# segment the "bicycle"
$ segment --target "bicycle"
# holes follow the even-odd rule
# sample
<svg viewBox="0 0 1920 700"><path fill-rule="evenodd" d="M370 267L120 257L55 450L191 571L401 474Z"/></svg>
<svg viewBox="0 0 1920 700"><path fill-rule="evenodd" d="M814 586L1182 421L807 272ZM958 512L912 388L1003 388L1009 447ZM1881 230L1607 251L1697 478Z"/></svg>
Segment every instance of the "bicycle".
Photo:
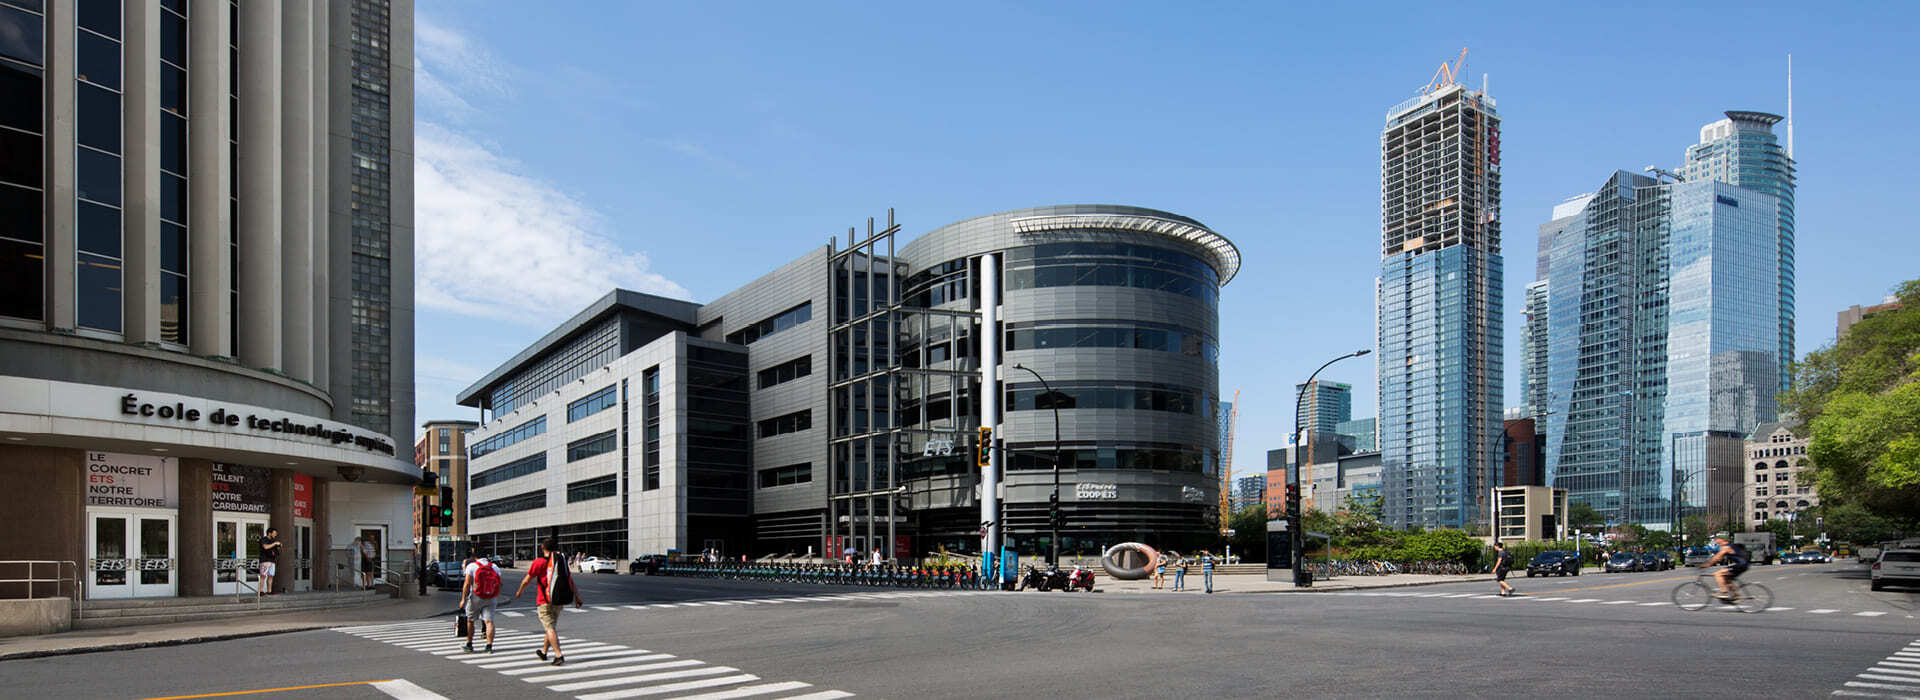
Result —
<svg viewBox="0 0 1920 700"><path fill-rule="evenodd" d="M1734 606L1740 611L1748 613L1758 613L1770 608L1774 598L1771 591L1762 584L1751 582L1744 582L1737 578L1732 580L1733 595L1731 599L1719 597L1717 581L1712 570L1704 570L1692 581L1680 584L1673 590L1672 599L1676 606L1686 611L1698 611L1715 603Z"/></svg>

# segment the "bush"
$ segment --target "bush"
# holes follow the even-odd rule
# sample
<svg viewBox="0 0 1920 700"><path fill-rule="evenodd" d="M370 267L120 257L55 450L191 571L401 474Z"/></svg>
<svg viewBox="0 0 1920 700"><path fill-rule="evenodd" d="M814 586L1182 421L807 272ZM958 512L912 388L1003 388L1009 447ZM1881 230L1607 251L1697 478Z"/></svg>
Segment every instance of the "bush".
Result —
<svg viewBox="0 0 1920 700"><path fill-rule="evenodd" d="M1506 549L1513 554L1516 567L1524 567L1535 556L1542 552L1549 551L1576 551L1576 543L1572 541L1557 541L1553 542L1537 541L1507 543ZM1590 546L1584 546L1577 549L1590 560L1594 548Z"/></svg>
<svg viewBox="0 0 1920 700"><path fill-rule="evenodd" d="M1437 561L1458 562L1477 569L1483 545L1480 540L1461 530L1442 529L1421 532L1407 536L1400 546L1403 561Z"/></svg>

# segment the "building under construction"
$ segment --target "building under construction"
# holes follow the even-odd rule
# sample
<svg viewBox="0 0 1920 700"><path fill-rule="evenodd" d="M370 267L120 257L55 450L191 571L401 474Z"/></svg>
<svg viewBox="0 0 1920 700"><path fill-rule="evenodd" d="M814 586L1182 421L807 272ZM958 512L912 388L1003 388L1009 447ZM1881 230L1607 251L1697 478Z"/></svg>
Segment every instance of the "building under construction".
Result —
<svg viewBox="0 0 1920 700"><path fill-rule="evenodd" d="M1420 95L1390 109L1382 135L1382 270L1378 285L1379 446L1383 454L1384 516L1396 526L1471 527L1486 520L1484 499L1499 461L1501 440L1503 271L1500 250L1500 121L1490 96L1460 84L1466 53L1455 64L1443 65Z"/></svg>

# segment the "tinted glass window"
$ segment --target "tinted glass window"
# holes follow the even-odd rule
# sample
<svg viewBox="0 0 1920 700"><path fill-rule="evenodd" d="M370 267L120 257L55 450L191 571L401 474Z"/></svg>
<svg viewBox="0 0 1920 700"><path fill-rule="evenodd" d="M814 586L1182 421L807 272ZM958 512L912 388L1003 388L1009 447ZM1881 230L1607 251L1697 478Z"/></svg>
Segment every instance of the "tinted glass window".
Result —
<svg viewBox="0 0 1920 700"><path fill-rule="evenodd" d="M36 65L43 65L43 33L41 16L10 7L0 5L0 55Z"/></svg>
<svg viewBox="0 0 1920 700"><path fill-rule="evenodd" d="M0 185L0 238L10 238L38 243L42 241L41 193L16 187Z"/></svg>
<svg viewBox="0 0 1920 700"><path fill-rule="evenodd" d="M80 79L110 88L119 89L121 68L120 47L118 42L87 32L77 32L78 42L78 52L76 69Z"/></svg>
<svg viewBox="0 0 1920 700"><path fill-rule="evenodd" d="M1882 555L1881 561L1890 562L1920 562L1920 553L1906 552L1889 552Z"/></svg>
<svg viewBox="0 0 1920 700"><path fill-rule="evenodd" d="M76 96L77 136L79 143L113 153L119 153L121 144L120 95L104 88L79 82Z"/></svg>
<svg viewBox="0 0 1920 700"><path fill-rule="evenodd" d="M176 65L185 67L186 63L185 53L186 49L186 21L177 15L167 12L162 12L160 33L161 39L161 58Z"/></svg>
<svg viewBox="0 0 1920 700"><path fill-rule="evenodd" d="M119 157L86 148L78 148L76 156L76 178L77 194L82 198L105 204L118 206L120 202L121 173Z"/></svg>
<svg viewBox="0 0 1920 700"><path fill-rule="evenodd" d="M160 69L161 81L161 108L180 114L186 114L186 75L184 70L170 66L162 65Z"/></svg>
<svg viewBox="0 0 1920 700"><path fill-rule="evenodd" d="M162 174L160 187L162 204L161 217L169 221L185 223L186 219L186 179L168 174Z"/></svg>
<svg viewBox="0 0 1920 700"><path fill-rule="evenodd" d="M78 325L89 328L117 332L121 331L121 270L118 261L82 253L78 255L77 277L78 299L77 319Z"/></svg>
<svg viewBox="0 0 1920 700"><path fill-rule="evenodd" d="M40 187L42 183L41 163L42 165L41 137L10 130L0 129L0 180L32 187Z"/></svg>
<svg viewBox="0 0 1920 700"><path fill-rule="evenodd" d="M42 106L42 81L39 71L6 62L0 62L0 125L37 133L41 132Z"/></svg>
<svg viewBox="0 0 1920 700"><path fill-rule="evenodd" d="M162 341L185 344L187 323L186 278L176 274L162 274L160 282L161 325Z"/></svg>
<svg viewBox="0 0 1920 700"><path fill-rule="evenodd" d="M77 242L79 250L114 258L121 258L121 238L120 211L86 202L80 202L77 206Z"/></svg>
<svg viewBox="0 0 1920 700"><path fill-rule="evenodd" d="M0 239L0 316L34 319L41 318L43 287L43 276L42 245Z"/></svg>
<svg viewBox="0 0 1920 700"><path fill-rule="evenodd" d="M77 19L79 26L109 37L119 38L121 29L121 0L76 0Z"/></svg>
<svg viewBox="0 0 1920 700"><path fill-rule="evenodd" d="M184 274L186 270L187 240L185 227L176 224L162 222L161 227L161 269L165 271Z"/></svg>

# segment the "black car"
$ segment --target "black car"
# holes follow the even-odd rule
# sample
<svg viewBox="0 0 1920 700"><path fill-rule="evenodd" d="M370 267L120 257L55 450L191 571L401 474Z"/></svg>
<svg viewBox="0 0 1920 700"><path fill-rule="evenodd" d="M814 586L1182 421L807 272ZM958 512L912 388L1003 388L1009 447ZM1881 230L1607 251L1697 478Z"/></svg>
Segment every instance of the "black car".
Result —
<svg viewBox="0 0 1920 700"><path fill-rule="evenodd" d="M1674 569L1675 564L1672 555L1663 551L1642 554L1640 559L1642 570L1647 571L1661 571Z"/></svg>
<svg viewBox="0 0 1920 700"><path fill-rule="evenodd" d="M428 573L428 581L441 590L461 590L463 583L463 571L462 566L459 562L449 561L434 562Z"/></svg>
<svg viewBox="0 0 1920 700"><path fill-rule="evenodd" d="M629 574L639 574L656 575L667 562L667 555L657 554L655 555L643 555L634 559L629 566Z"/></svg>
<svg viewBox="0 0 1920 700"><path fill-rule="evenodd" d="M1631 572L1644 570L1642 566L1640 556L1630 552L1616 552L1607 559L1603 567L1603 572L1607 573L1622 572Z"/></svg>
<svg viewBox="0 0 1920 700"><path fill-rule="evenodd" d="M499 567L504 568L514 568L514 563L512 559L505 555L493 555L488 558Z"/></svg>
<svg viewBox="0 0 1920 700"><path fill-rule="evenodd" d="M1578 576L1580 572L1581 561L1579 555L1573 552L1556 550L1543 552L1535 556L1527 565L1527 577L1550 575L1569 575Z"/></svg>

